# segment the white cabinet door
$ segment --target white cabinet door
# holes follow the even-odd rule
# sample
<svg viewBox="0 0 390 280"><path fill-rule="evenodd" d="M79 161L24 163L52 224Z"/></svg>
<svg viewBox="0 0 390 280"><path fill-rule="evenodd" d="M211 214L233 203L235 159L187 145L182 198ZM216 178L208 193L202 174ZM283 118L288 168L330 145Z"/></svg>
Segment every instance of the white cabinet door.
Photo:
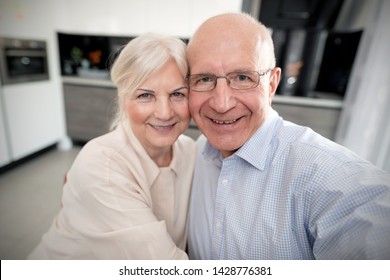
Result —
<svg viewBox="0 0 390 280"><path fill-rule="evenodd" d="M0 88L0 167L1 167L9 163L10 163L11 160L9 152L9 148L8 144L7 133L5 125L4 114L4 109L3 98L2 94L3 94L1 87Z"/></svg>
<svg viewBox="0 0 390 280"><path fill-rule="evenodd" d="M41 82L34 82L12 85L8 85L3 87L4 106L11 150L12 160L17 160L22 158L58 142L63 138L63 126L60 117L63 109L53 84L49 81L43 81Z"/></svg>

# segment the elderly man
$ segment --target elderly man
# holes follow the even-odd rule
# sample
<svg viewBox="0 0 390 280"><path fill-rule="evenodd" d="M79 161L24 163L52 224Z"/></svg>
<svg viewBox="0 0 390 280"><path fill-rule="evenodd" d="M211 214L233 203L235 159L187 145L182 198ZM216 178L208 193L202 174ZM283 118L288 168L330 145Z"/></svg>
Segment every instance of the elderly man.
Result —
<svg viewBox="0 0 390 280"><path fill-rule="evenodd" d="M189 233L189 256L193 259L390 259L390 175L362 159L352 152L307 128L283 120L270 105L280 80L281 69L275 66L275 57L272 39L266 27L248 15L242 14L225 14L211 18L201 25L189 42L188 51L190 74L188 78L190 89L189 104L192 117L204 135L197 140L197 159L194 176L190 208Z"/></svg>

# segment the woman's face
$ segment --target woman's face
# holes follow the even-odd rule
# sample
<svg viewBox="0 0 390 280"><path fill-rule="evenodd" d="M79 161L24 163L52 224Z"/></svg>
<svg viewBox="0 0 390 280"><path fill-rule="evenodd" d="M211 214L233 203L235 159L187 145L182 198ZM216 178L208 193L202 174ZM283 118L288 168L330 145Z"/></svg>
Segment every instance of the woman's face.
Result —
<svg viewBox="0 0 390 280"><path fill-rule="evenodd" d="M188 126L190 121L190 115L188 105L188 88L185 79L180 72L174 60L168 62L158 71L151 76L130 96L126 98L125 102L126 112L129 119L132 130L140 142L145 148L149 154L153 154L170 147L185 130Z"/></svg>

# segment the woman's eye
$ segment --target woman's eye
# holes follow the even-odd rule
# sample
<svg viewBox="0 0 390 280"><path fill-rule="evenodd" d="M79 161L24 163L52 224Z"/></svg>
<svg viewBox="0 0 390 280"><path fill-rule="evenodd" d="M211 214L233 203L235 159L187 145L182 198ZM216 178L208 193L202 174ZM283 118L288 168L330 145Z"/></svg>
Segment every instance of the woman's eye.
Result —
<svg viewBox="0 0 390 280"><path fill-rule="evenodd" d="M184 94L180 92L176 92L172 93L172 96L177 97L185 96L184 95Z"/></svg>
<svg viewBox="0 0 390 280"><path fill-rule="evenodd" d="M147 92L145 92L140 94L136 97L139 99L150 99L152 96L152 94Z"/></svg>
<svg viewBox="0 0 390 280"><path fill-rule="evenodd" d="M181 100L187 98L188 94L189 93L183 92L176 91L178 92L173 92L171 95L172 98L176 100Z"/></svg>

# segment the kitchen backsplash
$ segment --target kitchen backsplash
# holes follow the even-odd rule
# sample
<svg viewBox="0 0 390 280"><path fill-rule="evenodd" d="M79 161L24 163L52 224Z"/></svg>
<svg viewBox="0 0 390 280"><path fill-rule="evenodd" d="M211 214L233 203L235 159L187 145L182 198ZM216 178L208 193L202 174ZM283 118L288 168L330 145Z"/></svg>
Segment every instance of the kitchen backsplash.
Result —
<svg viewBox="0 0 390 280"><path fill-rule="evenodd" d="M77 76L90 78L109 79L108 71L112 62L116 56L121 47L135 37L120 37L104 36L88 35L57 33L60 58L61 72L62 76Z"/></svg>
<svg viewBox="0 0 390 280"><path fill-rule="evenodd" d="M102 36L82 34L70 34L57 32L60 59L61 71L61 76L71 76L88 78L109 79L109 70L111 65L119 53L122 47L136 36L121 37L117 36ZM188 42L188 39L181 38L183 41Z"/></svg>

